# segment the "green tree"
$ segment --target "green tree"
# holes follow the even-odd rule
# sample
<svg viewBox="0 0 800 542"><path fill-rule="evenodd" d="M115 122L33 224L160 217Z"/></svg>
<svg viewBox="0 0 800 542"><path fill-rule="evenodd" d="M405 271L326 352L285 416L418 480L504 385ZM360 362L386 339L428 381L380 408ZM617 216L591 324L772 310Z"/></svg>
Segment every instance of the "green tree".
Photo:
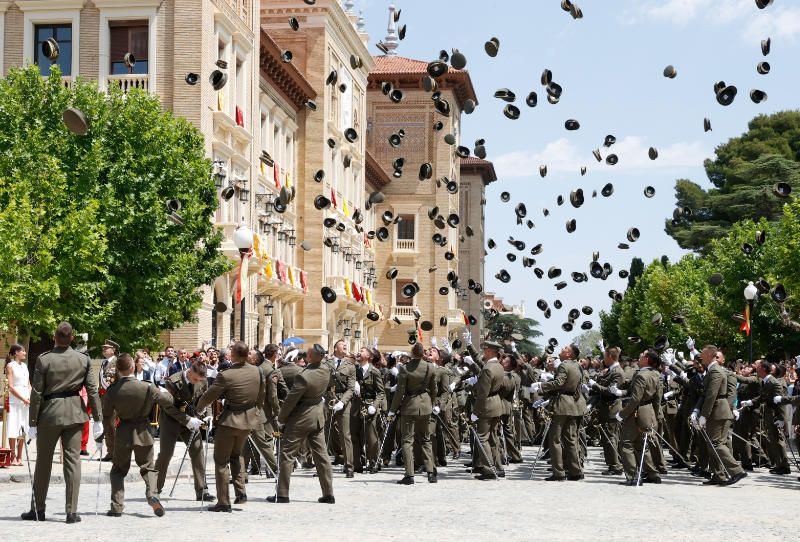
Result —
<svg viewBox="0 0 800 542"><path fill-rule="evenodd" d="M539 355L541 352L541 347L532 340L542 336L542 334L538 329L539 322L530 318L525 318L512 314L500 314L489 322L489 336L493 337L500 340L515 340L517 350L522 353L529 353L533 355Z"/></svg>
<svg viewBox="0 0 800 542"><path fill-rule="evenodd" d="M643 274L644 270L644 263L642 259L638 257L634 257L631 261L629 270L628 283L628 288L633 287L637 279Z"/></svg>
<svg viewBox="0 0 800 542"><path fill-rule="evenodd" d="M681 247L707 254L711 240L725 236L733 223L746 219L758 220L763 217L772 222L780 218L784 200L771 193L775 182L786 182L795 190L800 189L800 111L786 111L767 116L763 115L752 120L746 133L730 140L716 149L716 159L704 162L706 173L713 187L708 190L685 178L676 181L676 203L678 207L691 209L691 215L678 214L666 220L665 230Z"/></svg>
<svg viewBox="0 0 800 542"><path fill-rule="evenodd" d="M602 354L599 350L598 343L602 337L602 333L597 330L587 330L575 337L574 337L571 343L578 346L582 357L587 357L591 355L595 357Z"/></svg>
<svg viewBox="0 0 800 542"><path fill-rule="evenodd" d="M600 313L600 331L605 343L610 346L620 346L624 343L619 331L619 321L622 307L622 303L612 302L611 309L607 312L603 310Z"/></svg>
<svg viewBox="0 0 800 542"><path fill-rule="evenodd" d="M115 86L107 93L99 92L94 85L78 81L71 90L63 85L56 66L48 79L40 76L36 65L24 70L12 70L0 83L0 204L0 282L0 330L34 338L50 334L59 320L69 320L79 332L90 333L93 345L110 336L127 348L133 344L153 344L162 330L171 329L191 319L201 300L198 288L228 270L229 264L219 251L221 237L210 222L217 205L216 191L210 176L211 164L204 156L203 136L188 122L163 112L157 98L136 90L124 94ZM62 112L72 106L86 113L91 128L86 136L73 135L63 124ZM177 198L182 204L182 227L168 220L164 201Z"/></svg>

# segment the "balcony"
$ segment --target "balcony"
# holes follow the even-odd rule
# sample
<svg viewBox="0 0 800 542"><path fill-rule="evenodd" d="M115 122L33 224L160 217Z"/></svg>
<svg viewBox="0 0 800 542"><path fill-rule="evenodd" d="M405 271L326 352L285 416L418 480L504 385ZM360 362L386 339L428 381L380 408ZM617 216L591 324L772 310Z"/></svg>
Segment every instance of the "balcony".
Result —
<svg viewBox="0 0 800 542"><path fill-rule="evenodd" d="M137 88L147 92L149 89L149 76L146 74L123 74L119 75L108 75L108 85L110 86L116 84L126 93L131 89Z"/></svg>
<svg viewBox="0 0 800 542"><path fill-rule="evenodd" d="M392 306L391 317L392 319L396 317L402 320L415 320L414 311L418 307L414 306L398 306L394 305L396 306Z"/></svg>
<svg viewBox="0 0 800 542"><path fill-rule="evenodd" d="M415 251L415 239L395 239L394 250L396 251L413 252Z"/></svg>
<svg viewBox="0 0 800 542"><path fill-rule="evenodd" d="M460 309L448 309L448 316L447 318L449 326L458 328L462 327L466 327L464 320L464 312Z"/></svg>

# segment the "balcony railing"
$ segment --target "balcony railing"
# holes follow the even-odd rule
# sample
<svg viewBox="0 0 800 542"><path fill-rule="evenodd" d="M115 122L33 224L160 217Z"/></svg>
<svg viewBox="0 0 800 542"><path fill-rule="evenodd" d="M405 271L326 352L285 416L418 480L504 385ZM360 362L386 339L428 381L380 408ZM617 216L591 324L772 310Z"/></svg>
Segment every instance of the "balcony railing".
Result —
<svg viewBox="0 0 800 542"><path fill-rule="evenodd" d="M146 74L123 74L119 75L109 75L108 80L109 86L116 83L121 88L123 92L127 92L131 89L136 88L146 91L149 89L149 76Z"/></svg>
<svg viewBox="0 0 800 542"><path fill-rule="evenodd" d="M415 239L395 239L395 251L415 251Z"/></svg>
<svg viewBox="0 0 800 542"><path fill-rule="evenodd" d="M392 306L392 312L391 316L392 318L396 317L402 320L414 320L414 310L418 307L412 306Z"/></svg>

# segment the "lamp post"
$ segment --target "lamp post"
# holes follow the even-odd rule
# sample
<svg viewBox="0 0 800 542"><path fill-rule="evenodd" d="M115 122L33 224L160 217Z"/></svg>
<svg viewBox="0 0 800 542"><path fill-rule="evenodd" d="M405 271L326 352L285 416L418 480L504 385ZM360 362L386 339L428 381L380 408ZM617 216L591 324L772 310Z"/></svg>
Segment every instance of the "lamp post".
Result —
<svg viewBox="0 0 800 542"><path fill-rule="evenodd" d="M243 220L234 232L233 237L233 242L240 252L241 260L241 265L244 265L245 256L249 253L253 246L253 233ZM240 304L241 308L240 321L240 340L245 341L245 323L246 301L245 295L242 295Z"/></svg>
<svg viewBox="0 0 800 542"><path fill-rule="evenodd" d="M749 360L752 365L753 359L753 336L752 323L753 309L758 293L758 289L754 285L752 281L750 281L744 290L744 296L749 308L749 316L748 320L749 330Z"/></svg>

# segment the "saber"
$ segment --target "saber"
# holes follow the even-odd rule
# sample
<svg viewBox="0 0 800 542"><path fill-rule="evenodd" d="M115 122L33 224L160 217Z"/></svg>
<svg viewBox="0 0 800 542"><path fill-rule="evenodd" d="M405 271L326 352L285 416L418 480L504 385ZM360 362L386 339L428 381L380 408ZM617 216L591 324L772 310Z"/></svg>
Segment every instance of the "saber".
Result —
<svg viewBox="0 0 800 542"><path fill-rule="evenodd" d="M207 477L207 469L208 451L210 436L212 430L213 422L213 418L209 417L208 422L208 427L206 433L206 438L204 454L204 485L208 488ZM208 491L203 491L201 497L201 512L205 511L204 501L205 495Z"/></svg>
<svg viewBox="0 0 800 542"><path fill-rule="evenodd" d="M281 433L273 433L276 443L277 456L276 461L275 487L275 503L278 503L278 491L279 481L281 466L281 437Z"/></svg>
<svg viewBox="0 0 800 542"><path fill-rule="evenodd" d="M382 451L383 449L388 436L390 433L390 429L396 418L390 421L389 421L385 431L383 440L380 447L378 455L378 460L380 461L382 457Z"/></svg>
<svg viewBox="0 0 800 542"><path fill-rule="evenodd" d="M735 432L731 430L731 434L743 442L755 448L757 452L758 452L763 456L765 455L764 451L760 446L760 445L754 442L751 442L746 439Z"/></svg>
<svg viewBox="0 0 800 542"><path fill-rule="evenodd" d="M96 487L96 502L95 515L97 516L99 512L99 503L100 485L100 481L102 474L102 466L104 434L101 433L100 437L95 439L99 446L99 457L100 455L98 470L98 477Z"/></svg>
<svg viewBox="0 0 800 542"><path fill-rule="evenodd" d="M31 469L30 464L29 454L27 433L24 426L20 426L20 432L23 436L23 440L26 458L27 469L28 469L31 486L31 499L32 507L34 511L35 515L34 521L38 521L38 510L36 505L34 480Z"/></svg>
<svg viewBox="0 0 800 542"><path fill-rule="evenodd" d="M494 459L489 457L485 449L481 440L478 435L476 430L473 424L468 422L467 424L469 428L472 432L473 436L489 466L495 476L495 480L499 480L494 464Z"/></svg>
<svg viewBox="0 0 800 542"><path fill-rule="evenodd" d="M192 431L189 439L178 470L176 475L171 489L169 494L169 498L171 499L178 480L187 455L190 447L199 431L200 430L196 429Z"/></svg>
<svg viewBox="0 0 800 542"><path fill-rule="evenodd" d="M459 442L459 441L454 435L451 431L451 429L444 422L444 421L439 414L434 414L434 415L438 420L441 425L445 430L454 442Z"/></svg>
<svg viewBox="0 0 800 542"><path fill-rule="evenodd" d="M700 427L699 431L703 436L713 452L719 463L722 467L729 479L731 476L721 459L704 427Z"/></svg>
<svg viewBox="0 0 800 542"><path fill-rule="evenodd" d="M665 437L656 431L653 433L659 438L660 438L663 443L667 445L667 446L685 465L689 465L689 463L671 444L667 441Z"/></svg>
<svg viewBox="0 0 800 542"><path fill-rule="evenodd" d="M507 448L505 435L504 428L501 421L500 426L500 434L502 441L504 457L504 465L508 465L509 464Z"/></svg>
<svg viewBox="0 0 800 542"><path fill-rule="evenodd" d="M644 432L644 439L640 463L637 475L636 484L637 487L641 485L641 477L645 456L648 450L647 447L649 431Z"/></svg>
<svg viewBox="0 0 800 542"><path fill-rule="evenodd" d="M541 452L551 425L552 418L548 418L548 419L542 433L542 439L538 450L530 473L529 480L531 480L537 464L541 456Z"/></svg>

